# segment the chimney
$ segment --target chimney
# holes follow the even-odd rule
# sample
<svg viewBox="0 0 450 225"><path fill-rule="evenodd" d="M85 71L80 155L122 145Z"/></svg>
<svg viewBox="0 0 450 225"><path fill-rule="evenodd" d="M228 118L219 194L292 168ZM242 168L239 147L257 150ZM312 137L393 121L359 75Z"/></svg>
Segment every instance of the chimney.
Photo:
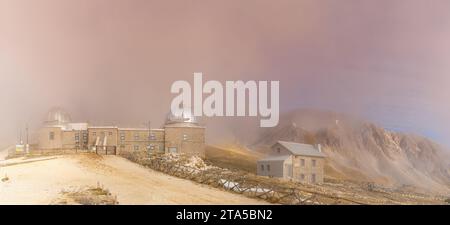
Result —
<svg viewBox="0 0 450 225"><path fill-rule="evenodd" d="M322 152L321 144L318 144L317 147L318 151L321 152Z"/></svg>

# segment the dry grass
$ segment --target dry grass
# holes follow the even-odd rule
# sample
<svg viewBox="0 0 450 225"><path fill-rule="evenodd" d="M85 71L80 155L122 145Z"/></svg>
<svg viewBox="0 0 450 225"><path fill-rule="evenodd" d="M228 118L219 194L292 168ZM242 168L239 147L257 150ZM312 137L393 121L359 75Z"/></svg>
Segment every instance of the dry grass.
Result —
<svg viewBox="0 0 450 225"><path fill-rule="evenodd" d="M63 190L60 197L58 199L54 200L53 204L62 205L78 205L76 204L85 205L118 205L117 196L112 195L109 190L105 189L100 185L98 183L97 187L86 187L78 189L72 190Z"/></svg>
<svg viewBox="0 0 450 225"><path fill-rule="evenodd" d="M206 152L206 161L216 166L229 169L236 170L241 170L252 173L256 173L256 162L262 157L258 153L252 152L234 147L235 148L224 148L212 146L207 146L205 150Z"/></svg>

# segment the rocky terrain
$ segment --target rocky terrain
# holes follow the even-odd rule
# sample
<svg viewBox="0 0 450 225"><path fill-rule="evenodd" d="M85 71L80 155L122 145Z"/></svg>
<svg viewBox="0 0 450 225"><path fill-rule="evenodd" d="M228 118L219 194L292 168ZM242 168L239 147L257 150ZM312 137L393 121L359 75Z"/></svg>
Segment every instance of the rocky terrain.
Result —
<svg viewBox="0 0 450 225"><path fill-rule="evenodd" d="M372 123L340 114L308 110L298 110L282 116L278 127L262 130L250 148L259 152L265 152L275 141L280 140L322 145L324 151L327 156L326 177L330 179L351 180L372 182L389 187L427 191L446 194L450 193L450 160L448 150L428 139L417 135L388 131Z"/></svg>
<svg viewBox="0 0 450 225"><path fill-rule="evenodd" d="M206 162L198 157L182 155L154 155L148 159L147 154L133 153L125 157L148 168L163 172L167 174L225 190L258 199L262 199L274 204L299 204L303 205L342 204L375 204L379 205L406 204L449 204L448 196L429 193L422 193L410 188L390 188L370 182L360 182L329 178L325 183L317 184L300 183L281 179L258 176L254 173L245 171L246 165L256 165L255 158L246 156L250 153L243 148L229 146L223 149L208 146ZM233 163L236 156L242 157L237 163ZM221 158L217 157L218 151ZM213 161L211 161L209 157L213 157Z"/></svg>
<svg viewBox="0 0 450 225"><path fill-rule="evenodd" d="M367 182L356 182L328 178L325 183L312 185L272 178L256 176L255 173L244 171L251 165L255 166L256 160L246 149L221 149L209 146L206 161L197 157L169 154L150 158L140 157L136 160L129 161L119 156L102 156L91 154L66 155L8 159L0 164L0 204L265 204L269 203L286 204L448 204L449 200L448 196L419 193L408 188L388 188ZM233 163L236 157L241 158L239 163Z"/></svg>

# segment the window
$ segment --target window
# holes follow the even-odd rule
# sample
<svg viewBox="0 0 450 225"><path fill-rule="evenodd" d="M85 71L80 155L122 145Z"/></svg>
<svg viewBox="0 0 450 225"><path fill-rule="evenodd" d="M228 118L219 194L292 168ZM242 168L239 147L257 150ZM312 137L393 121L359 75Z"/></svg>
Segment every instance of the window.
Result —
<svg viewBox="0 0 450 225"><path fill-rule="evenodd" d="M267 165L267 171L270 171L270 165Z"/></svg>
<svg viewBox="0 0 450 225"><path fill-rule="evenodd" d="M155 146L154 145L150 145L146 147L149 149L147 150L154 150L155 148Z"/></svg>
<svg viewBox="0 0 450 225"><path fill-rule="evenodd" d="M93 132L93 136L96 136L96 132Z"/></svg>
<svg viewBox="0 0 450 225"><path fill-rule="evenodd" d="M279 148L277 148L277 153L280 153L281 151L281 149Z"/></svg>
<svg viewBox="0 0 450 225"><path fill-rule="evenodd" d="M183 135L183 139L184 141L188 140L188 135L186 134Z"/></svg>
<svg viewBox="0 0 450 225"><path fill-rule="evenodd" d="M139 133L135 133L134 135L134 139L137 140L139 140Z"/></svg>
<svg viewBox="0 0 450 225"><path fill-rule="evenodd" d="M314 183L316 182L316 174L312 174L311 177L311 182Z"/></svg>
<svg viewBox="0 0 450 225"><path fill-rule="evenodd" d="M134 145L134 150L137 151L139 150L139 145Z"/></svg>
<svg viewBox="0 0 450 225"><path fill-rule="evenodd" d="M155 134L153 134L153 133L149 135L149 140L155 140L156 139Z"/></svg>
<svg viewBox="0 0 450 225"><path fill-rule="evenodd" d="M261 171L264 171L264 165L261 165Z"/></svg>
<svg viewBox="0 0 450 225"><path fill-rule="evenodd" d="M303 168L305 165L305 159L300 159L301 165Z"/></svg>
<svg viewBox="0 0 450 225"><path fill-rule="evenodd" d="M316 167L316 160L313 159L312 162L312 166L315 167Z"/></svg>
<svg viewBox="0 0 450 225"><path fill-rule="evenodd" d="M109 134L108 132L109 136L112 136L113 132L109 132Z"/></svg>
<svg viewBox="0 0 450 225"><path fill-rule="evenodd" d="M121 141L125 140L125 134L124 133L120 133L120 140L123 140Z"/></svg>
<svg viewBox="0 0 450 225"><path fill-rule="evenodd" d="M77 142L79 139L79 134L75 134L75 137L74 137Z"/></svg>
<svg viewBox="0 0 450 225"><path fill-rule="evenodd" d="M300 174L300 180L303 181L304 181L305 177L305 175L304 174Z"/></svg>
<svg viewBox="0 0 450 225"><path fill-rule="evenodd" d="M49 140L54 140L54 132L49 132Z"/></svg>

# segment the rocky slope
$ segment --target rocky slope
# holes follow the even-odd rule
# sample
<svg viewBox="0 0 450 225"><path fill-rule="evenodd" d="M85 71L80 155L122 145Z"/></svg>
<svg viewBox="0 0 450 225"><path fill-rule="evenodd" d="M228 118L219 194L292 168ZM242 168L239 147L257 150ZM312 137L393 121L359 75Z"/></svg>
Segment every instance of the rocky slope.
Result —
<svg viewBox="0 0 450 225"><path fill-rule="evenodd" d="M333 178L366 181L374 182L385 185L406 188L418 187L423 190L427 190L446 193L450 193L450 158L448 152L441 146L426 138L414 135L388 131L372 123L344 115L328 112L323 112L308 110L299 110L282 116L279 126L262 131L251 148L260 151L264 151L278 140L315 144L320 143L327 156L326 176Z"/></svg>

